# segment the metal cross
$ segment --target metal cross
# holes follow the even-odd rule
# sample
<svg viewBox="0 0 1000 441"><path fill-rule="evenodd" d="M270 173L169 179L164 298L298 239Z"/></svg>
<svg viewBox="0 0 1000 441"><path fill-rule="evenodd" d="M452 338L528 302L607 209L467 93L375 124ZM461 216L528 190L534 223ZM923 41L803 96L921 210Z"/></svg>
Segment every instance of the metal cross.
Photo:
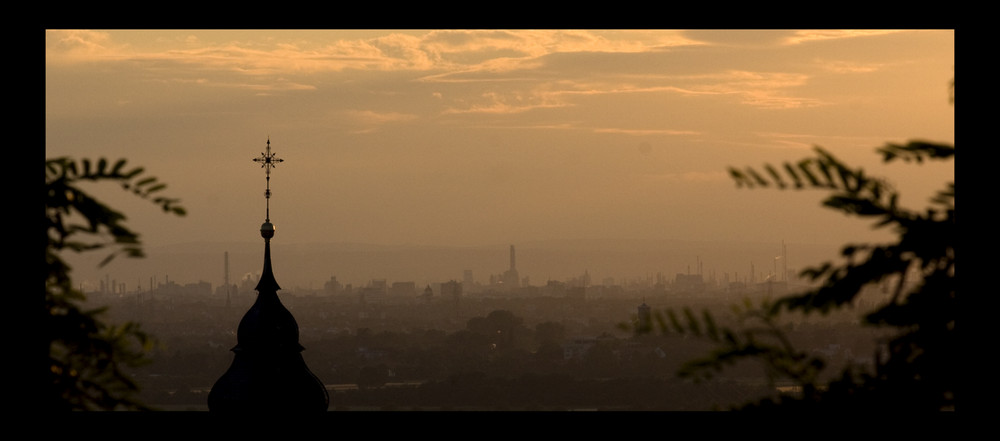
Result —
<svg viewBox="0 0 1000 441"><path fill-rule="evenodd" d="M266 204L266 222L269 222L269 200L271 193L269 186L270 172L272 167L276 167L277 163L283 162L283 159L277 158L271 153L269 137L268 136L266 153L262 152L260 157L252 159L256 162L261 163L261 167L265 169L266 175L266 185L265 197L267 201Z"/></svg>

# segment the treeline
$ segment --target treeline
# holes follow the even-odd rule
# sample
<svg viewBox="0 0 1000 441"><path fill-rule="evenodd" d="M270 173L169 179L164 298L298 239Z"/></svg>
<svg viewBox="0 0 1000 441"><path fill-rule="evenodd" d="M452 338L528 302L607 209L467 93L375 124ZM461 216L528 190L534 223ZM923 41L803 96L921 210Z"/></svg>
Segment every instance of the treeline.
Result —
<svg viewBox="0 0 1000 441"><path fill-rule="evenodd" d="M445 409L548 410L581 408L675 410L706 410L741 403L772 391L764 388L761 365L748 363L731 367L711 382L696 384L679 380L675 375L681 363L704 354L710 345L704 340L673 335L636 335L612 330L591 338L576 340L569 337L563 324L550 321L527 326L519 316L505 310L495 310L484 316L469 318L464 329L450 333L435 329L411 329L407 331L374 331L363 327L352 332L329 333L301 341L305 362L325 385L347 385L331 389L331 409ZM208 391L233 361L227 347L207 345L203 336L175 336L166 340L166 348L154 354L153 364L136 373L146 402L155 405L204 405ZM853 338L846 332L857 327L826 325L802 325L795 334L807 346L824 347L828 341L868 341L867 335Z"/></svg>

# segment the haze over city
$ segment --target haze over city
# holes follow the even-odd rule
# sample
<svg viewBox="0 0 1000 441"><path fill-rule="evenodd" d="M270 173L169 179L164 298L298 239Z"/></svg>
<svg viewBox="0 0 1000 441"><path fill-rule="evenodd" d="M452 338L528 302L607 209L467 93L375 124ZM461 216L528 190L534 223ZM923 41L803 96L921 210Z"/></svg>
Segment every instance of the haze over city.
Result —
<svg viewBox="0 0 1000 441"><path fill-rule="evenodd" d="M73 278L88 283L120 270L130 286L167 271L174 280L222 283L222 253L233 252L233 278L261 269L260 225L265 219L265 172L253 160L269 147L283 161L271 171L270 218L278 230L272 242L276 276L281 285L319 288L332 275L356 284L375 277L423 282L459 277L468 268L481 278L506 269L508 246L517 245L519 270L537 283L590 271L596 278L638 276L653 271L675 274L702 263L721 274L749 271L748 244L766 244L757 269L771 266L783 243L814 258L834 258L840 244L889 239L889 232L873 230L870 224L820 207L823 192L736 188L726 169L803 159L818 144L846 162L887 177L901 192L904 206L920 207L954 175L953 164L881 164L875 147L917 139L954 144L954 114L949 85L955 76L954 32L950 30L540 30L46 30L46 157L125 159L169 185L163 194L180 199L188 216L167 216L155 206L105 182L86 188L128 216L128 225L140 234L150 256L139 263L117 260L104 270L94 268L99 257L74 259ZM356 246L443 248L414 258L344 275L349 248ZM571 263L544 249L555 242L566 249L592 244ZM159 256L172 253L205 258L168 269ZM647 252L626 253L637 247L662 253L642 261ZM322 254L294 257L296 250L318 249Z"/></svg>

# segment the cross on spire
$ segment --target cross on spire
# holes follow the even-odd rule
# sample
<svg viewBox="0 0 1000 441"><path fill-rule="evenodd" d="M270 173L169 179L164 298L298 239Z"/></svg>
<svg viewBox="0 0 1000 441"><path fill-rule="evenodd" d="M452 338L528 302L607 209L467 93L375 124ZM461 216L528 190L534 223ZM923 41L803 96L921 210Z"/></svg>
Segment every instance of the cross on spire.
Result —
<svg viewBox="0 0 1000 441"><path fill-rule="evenodd" d="M268 136L267 143L266 153L262 152L260 157L254 158L253 161L261 163L261 167L265 169L266 177L266 189L265 193L266 203L266 222L269 222L269 200L271 193L269 186L270 172L272 167L276 167L277 163L283 162L283 159L277 158L275 156L271 151L269 138Z"/></svg>

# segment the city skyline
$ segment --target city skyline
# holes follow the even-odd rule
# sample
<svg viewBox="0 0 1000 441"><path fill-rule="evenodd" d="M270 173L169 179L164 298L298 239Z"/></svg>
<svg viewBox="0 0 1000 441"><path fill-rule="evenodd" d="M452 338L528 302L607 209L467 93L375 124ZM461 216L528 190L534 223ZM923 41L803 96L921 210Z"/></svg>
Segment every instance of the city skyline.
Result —
<svg viewBox="0 0 1000 441"><path fill-rule="evenodd" d="M259 243L259 227L268 209L276 230L275 255L285 246L334 243L459 247L508 246L543 241L704 241L840 245L889 238L889 232L873 231L870 224L820 207L821 192L736 189L726 169L802 159L818 144L849 163L886 177L901 191L904 206L920 207L954 175L953 164L880 164L875 147L917 139L954 144L954 113L949 86L954 77L954 32L950 30L693 31L689 30L354 30L350 31L46 30L46 157L126 159L169 185L165 193L181 200L189 215L178 219L112 185L93 186L93 193L124 213L149 250L195 243ZM265 151L267 141L283 162L271 171L269 207L264 204L265 180L253 159ZM223 249L219 249L215 272L221 280ZM283 283L281 262L275 262L276 278Z"/></svg>
<svg viewBox="0 0 1000 441"><path fill-rule="evenodd" d="M661 278L672 284L678 274L699 275L723 289L727 281L758 285L774 275L778 280L797 279L797 271L830 259L839 250L835 247L812 244L791 244L791 258L783 249L784 244L748 243L743 244L673 241L655 242L635 241L626 243L534 242L523 246L522 270L509 271L509 247L441 247L379 246L359 244L313 244L272 247L275 276L283 288L282 292L313 293L322 291L326 282L335 277L339 284L362 288L379 279L387 283L412 282L419 287L467 279L480 289L499 289L497 281L509 286L512 275L517 275L521 287L543 287L551 281L567 283L578 281L586 274L592 285L622 285L652 283ZM74 272L74 279L83 291L100 291L106 282L118 292L124 287L125 292L148 291L169 281L181 285L209 283L213 294L228 279L231 285L253 286L261 275L262 253L260 244L248 243L237 244L203 243L153 248L144 259L121 259L109 267L97 268L96 263L105 255L93 252Z"/></svg>

